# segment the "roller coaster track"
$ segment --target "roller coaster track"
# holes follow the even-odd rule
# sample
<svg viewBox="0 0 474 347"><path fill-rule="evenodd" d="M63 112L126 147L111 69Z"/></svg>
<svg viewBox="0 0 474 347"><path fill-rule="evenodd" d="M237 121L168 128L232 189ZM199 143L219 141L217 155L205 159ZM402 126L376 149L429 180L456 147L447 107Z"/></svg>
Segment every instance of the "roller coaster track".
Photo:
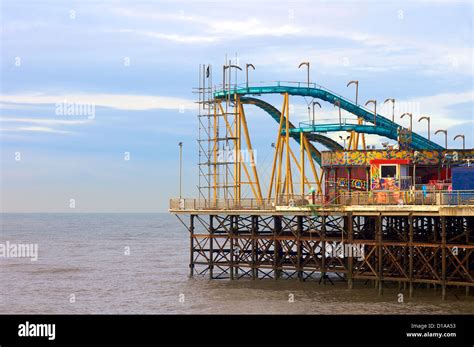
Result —
<svg viewBox="0 0 474 347"><path fill-rule="evenodd" d="M213 94L215 98L225 98L229 93L233 99L234 94L241 96L242 103L246 98L246 103L253 104L261 108L271 115L274 119L279 121L280 113L275 107L259 99L246 97L249 95L278 94L287 93L293 96L304 96L321 99L334 105L338 100L341 108L363 119L369 123L374 123L374 113L366 108L356 104L340 95L314 84L307 86L303 86L299 82L297 86L281 85L286 82L276 82L275 85L240 87L234 89L217 91ZM320 135L316 138L312 136L315 141L321 140L320 142L326 145L331 149L335 149L334 145L325 139L335 142L324 136L316 133L320 133L340 131L354 131L367 134L374 134L396 140L398 135L398 129L403 127L402 126L378 114L376 116L376 126L367 125L345 124L319 124L314 126L290 127L290 133L295 140L299 141L299 132L307 132L313 135ZM443 150L443 147L431 141L416 133L412 133L412 138L411 147L416 150ZM320 159L319 160L314 157L319 163Z"/></svg>

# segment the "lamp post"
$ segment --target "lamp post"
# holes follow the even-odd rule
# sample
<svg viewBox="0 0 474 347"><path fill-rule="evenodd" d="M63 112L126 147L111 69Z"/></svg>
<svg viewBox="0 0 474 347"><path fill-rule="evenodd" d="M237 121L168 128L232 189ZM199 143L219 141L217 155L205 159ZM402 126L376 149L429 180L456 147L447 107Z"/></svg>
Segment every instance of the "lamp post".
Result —
<svg viewBox="0 0 474 347"><path fill-rule="evenodd" d="M341 114L341 107L340 102L339 100L335 100L334 103L334 107L338 106L339 110L339 123L340 127L342 125Z"/></svg>
<svg viewBox="0 0 474 347"><path fill-rule="evenodd" d="M238 69L238 70L242 71L242 68L237 65L230 64L230 62L229 60L229 65L226 67L229 68L229 86L228 90L229 94L229 99L230 97L231 81L231 69L234 68Z"/></svg>
<svg viewBox="0 0 474 347"><path fill-rule="evenodd" d="M435 135L439 133L444 133L445 135L445 149L448 149L448 145L447 138L448 140L447 130L443 129L440 129L436 131L435 134Z"/></svg>
<svg viewBox="0 0 474 347"><path fill-rule="evenodd" d="M345 151L346 147L346 142L350 137L350 135L349 135L344 138L343 136L339 136L339 137L343 142L344 145L343 146Z"/></svg>
<svg viewBox="0 0 474 347"><path fill-rule="evenodd" d="M409 129L411 134L412 132L412 113L405 113L403 114L402 114L400 118L402 119L403 118L406 116L409 116L410 120L410 127Z"/></svg>
<svg viewBox="0 0 474 347"><path fill-rule="evenodd" d="M225 64L223 66L223 81L222 88L225 92L226 86L225 88L226 80L226 70L229 66Z"/></svg>
<svg viewBox="0 0 474 347"><path fill-rule="evenodd" d="M315 101L313 101L312 104L312 125L314 128L315 112L315 105L318 105L320 109L321 107L321 106L319 102Z"/></svg>
<svg viewBox="0 0 474 347"><path fill-rule="evenodd" d="M182 154L183 142L179 142L178 147L179 145L179 194L180 200L182 197Z"/></svg>
<svg viewBox="0 0 474 347"><path fill-rule="evenodd" d="M357 106L358 104L358 91L359 81L357 80L353 80L349 82L348 83L346 87L348 87L352 84L355 84L356 88L356 97L355 101Z"/></svg>
<svg viewBox="0 0 474 347"><path fill-rule="evenodd" d="M253 64L247 63L246 66L246 86L247 90L249 87L249 83L248 72L250 66L253 70L255 70L255 66Z"/></svg>
<svg viewBox="0 0 474 347"><path fill-rule="evenodd" d="M428 140L430 140L430 117L428 116L422 116L424 117L420 117L418 121L419 123L422 120L426 120L428 125Z"/></svg>
<svg viewBox="0 0 474 347"><path fill-rule="evenodd" d="M374 126L376 126L377 107L377 101L375 100L370 100L366 102L365 105L366 106L371 103L374 104Z"/></svg>
<svg viewBox="0 0 474 347"><path fill-rule="evenodd" d="M394 118L395 112L394 113L395 105L395 99L393 98L387 98L384 102L384 104L388 102L392 102L392 122L394 122Z"/></svg>
<svg viewBox="0 0 474 347"><path fill-rule="evenodd" d="M231 65L233 64L229 65L226 67L231 68L235 68L241 71L242 71L242 68L241 67L237 65Z"/></svg>
<svg viewBox="0 0 474 347"><path fill-rule="evenodd" d="M310 62L303 62L299 64L298 68L301 68L303 66L307 66L307 79L308 89L310 86L310 78L309 74L310 66Z"/></svg>
<svg viewBox="0 0 474 347"><path fill-rule="evenodd" d="M463 145L462 149L465 150L465 136L461 134L457 135L456 135L453 140L456 140L458 138L462 138L462 141Z"/></svg>

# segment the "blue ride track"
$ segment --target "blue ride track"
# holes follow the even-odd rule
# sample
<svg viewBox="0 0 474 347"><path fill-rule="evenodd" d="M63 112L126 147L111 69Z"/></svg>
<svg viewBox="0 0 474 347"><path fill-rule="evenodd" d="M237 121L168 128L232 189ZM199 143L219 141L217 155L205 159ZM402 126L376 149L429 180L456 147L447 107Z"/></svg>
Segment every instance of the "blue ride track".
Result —
<svg viewBox="0 0 474 347"><path fill-rule="evenodd" d="M260 99L251 97L247 95L278 94L288 93L289 95L296 96L310 97L318 99L334 104L339 101L341 108L363 119L369 123L374 123L374 113L363 107L320 86L313 84L309 86L301 86L301 82L296 86L288 86L282 85L282 82L278 82L274 86L262 86L240 87L229 90L222 90L214 92L214 97L218 99L224 99L229 93L233 100L234 95L240 95L242 103L251 104L259 107L271 115L278 123L281 115L280 111L268 103ZM320 142L332 150L342 148L335 142L319 133L342 131L354 131L359 133L374 134L396 140L398 136L398 129L404 127L378 114L376 116L376 126L370 125L346 124L305 124L301 127L290 126L290 135L299 142L299 133L303 132L311 134L310 140ZM412 138L411 147L415 150L444 150L444 147L437 144L416 133L412 133ZM313 156L320 163L320 159Z"/></svg>

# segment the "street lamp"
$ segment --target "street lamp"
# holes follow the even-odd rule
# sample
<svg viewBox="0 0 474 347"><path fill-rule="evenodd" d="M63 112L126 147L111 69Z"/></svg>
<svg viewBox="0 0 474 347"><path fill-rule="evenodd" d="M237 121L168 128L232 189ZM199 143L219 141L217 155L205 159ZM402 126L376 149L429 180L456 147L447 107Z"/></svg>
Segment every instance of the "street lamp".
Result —
<svg viewBox="0 0 474 347"><path fill-rule="evenodd" d="M346 141L349 140L350 136L349 134L348 136L344 138L343 136L339 136L339 137L343 142L344 146L343 144L344 149L346 149Z"/></svg>
<svg viewBox="0 0 474 347"><path fill-rule="evenodd" d="M183 142L179 142L178 146L179 146L179 183L179 194L180 200L182 197L182 152Z"/></svg>
<svg viewBox="0 0 474 347"><path fill-rule="evenodd" d="M226 81L226 70L229 66L225 64L223 66L223 80L222 89L224 90L227 88L225 87Z"/></svg>
<svg viewBox="0 0 474 347"><path fill-rule="evenodd" d="M309 74L310 66L310 62L303 62L299 64L298 68L302 68L301 67L306 65L307 67L307 79L308 89L310 86L310 79Z"/></svg>
<svg viewBox="0 0 474 347"><path fill-rule="evenodd" d="M448 149L448 145L447 140L448 139L447 130L441 129L440 129L436 131L435 134L435 135L439 133L444 133L445 135L445 149Z"/></svg>
<svg viewBox="0 0 474 347"><path fill-rule="evenodd" d="M366 106L371 103L375 104L374 105L374 126L376 126L377 107L377 101L375 100L370 100L366 102L365 105Z"/></svg>
<svg viewBox="0 0 474 347"><path fill-rule="evenodd" d="M428 126L428 140L430 140L430 117L428 116L422 116L424 117L420 117L418 121L419 123L422 120L427 120Z"/></svg>
<svg viewBox="0 0 474 347"><path fill-rule="evenodd" d="M334 107L338 106L339 110L339 123L340 127L342 125L341 114L341 107L340 102L339 100L335 100L334 103Z"/></svg>
<svg viewBox="0 0 474 347"><path fill-rule="evenodd" d="M231 68L236 68L241 71L242 71L242 68L240 66L236 65L233 65L231 64L226 67Z"/></svg>
<svg viewBox="0 0 474 347"><path fill-rule="evenodd" d="M357 106L358 104L358 89L359 81L357 80L353 80L349 82L346 87L348 87L352 84L355 84L356 88L356 97L355 101Z"/></svg>
<svg viewBox="0 0 474 347"><path fill-rule="evenodd" d="M388 102L392 102L392 122L394 122L394 117L395 111L394 113L395 105L395 99L393 98L387 98L384 102L384 104Z"/></svg>
<svg viewBox="0 0 474 347"><path fill-rule="evenodd" d="M463 145L462 149L465 150L465 136L461 134L457 135L456 135L453 140L456 140L458 138L462 138L462 141Z"/></svg>
<svg viewBox="0 0 474 347"><path fill-rule="evenodd" d="M313 101L312 104L312 114L313 118L312 119L312 124L314 128L315 112L315 105L318 105L320 109L321 107L321 106L319 102L315 101Z"/></svg>
<svg viewBox="0 0 474 347"><path fill-rule="evenodd" d="M229 88L228 90L230 95L230 90L231 86L230 81L231 83L231 68L235 68L241 71L243 70L237 65L230 64L230 60L229 62L229 65L224 65L223 70L224 78L224 84L225 82L225 71L228 67L229 71ZM225 91L225 86L224 89Z"/></svg>
<svg viewBox="0 0 474 347"><path fill-rule="evenodd" d="M405 117L403 116L409 116L410 120L410 134L412 131L412 113L406 113L402 114L400 118L401 118L401 119Z"/></svg>
<svg viewBox="0 0 474 347"><path fill-rule="evenodd" d="M255 70L255 66L253 64L249 63L247 63L246 66L246 86L247 90L249 87L249 83L248 72L250 66L253 70Z"/></svg>

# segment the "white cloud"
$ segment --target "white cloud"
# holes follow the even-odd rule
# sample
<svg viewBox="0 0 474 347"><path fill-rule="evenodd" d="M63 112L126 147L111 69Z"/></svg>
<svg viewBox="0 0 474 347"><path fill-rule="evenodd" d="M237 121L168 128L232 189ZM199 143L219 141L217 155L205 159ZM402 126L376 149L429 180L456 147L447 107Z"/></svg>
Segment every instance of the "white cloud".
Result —
<svg viewBox="0 0 474 347"><path fill-rule="evenodd" d="M0 103L29 104L59 104L63 102L108 107L121 110L135 110L139 111L144 110L159 109L178 110L181 108L188 109L192 109L196 106L193 101L188 99L162 96L123 94L90 94L78 93L76 94L5 94L0 96Z"/></svg>
<svg viewBox="0 0 474 347"><path fill-rule="evenodd" d="M45 133L66 134L72 134L72 132L63 130L54 129L49 127L32 126L28 126L26 127L6 128L0 128L0 131L5 132L34 132Z"/></svg>
<svg viewBox="0 0 474 347"><path fill-rule="evenodd" d="M50 119L28 118L23 118L5 117L1 116L0 118L0 122L24 123L42 124L47 125L75 125L86 124L90 122L90 120L72 120Z"/></svg>
<svg viewBox="0 0 474 347"><path fill-rule="evenodd" d="M165 40L172 41L180 43L208 43L216 41L218 39L215 37L206 35L198 36L200 35L195 35L175 34L177 33L169 34L160 32L148 31L129 29L122 29L117 32L124 33L130 33L142 36L148 37Z"/></svg>

